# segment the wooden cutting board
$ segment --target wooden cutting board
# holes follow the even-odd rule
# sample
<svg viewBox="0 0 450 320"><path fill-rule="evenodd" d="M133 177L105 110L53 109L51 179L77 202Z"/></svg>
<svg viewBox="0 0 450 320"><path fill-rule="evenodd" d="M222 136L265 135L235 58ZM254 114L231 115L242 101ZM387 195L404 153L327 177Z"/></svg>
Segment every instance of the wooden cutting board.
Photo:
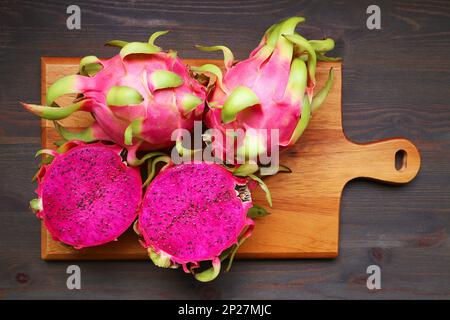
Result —
<svg viewBox="0 0 450 320"><path fill-rule="evenodd" d="M292 169L292 173L270 177L265 180L272 193L273 207L270 211L271 215L257 220L254 233L239 250L238 258L332 258L338 256L339 224L339 210L342 190L348 181L360 177L398 184L407 183L415 177L420 167L420 156L418 150L410 141L400 138L395 138L364 144L357 144L348 140L343 132L341 110L342 65L338 62L317 64L317 87L321 88L326 80L329 68L333 66L335 74L334 85L324 105L314 115L307 130L296 145L291 149L282 154L280 161ZM42 258L46 260L66 260L147 259L146 251L139 245L136 234L130 230L115 242L98 247L76 250L54 241L42 225ZM77 73L79 58L42 58L42 103L45 102L46 89L61 76ZM53 142L59 139L52 122L42 120L42 145L46 148L54 148ZM78 113L61 122L66 126L73 129L87 127L92 121L91 116L84 113ZM186 59L186 64L199 65L210 62L221 65L221 61ZM254 194L254 202L265 205L264 194L258 189ZM57 100L62 103L70 103L70 97L65 100Z"/></svg>

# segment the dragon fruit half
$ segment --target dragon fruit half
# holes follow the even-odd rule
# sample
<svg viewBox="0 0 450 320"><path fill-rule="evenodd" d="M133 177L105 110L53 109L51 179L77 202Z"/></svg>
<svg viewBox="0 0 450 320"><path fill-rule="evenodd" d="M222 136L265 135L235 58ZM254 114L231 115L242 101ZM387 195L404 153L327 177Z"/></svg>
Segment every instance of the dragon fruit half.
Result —
<svg viewBox="0 0 450 320"><path fill-rule="evenodd" d="M228 270L234 257L235 253L244 240L250 236L254 225L252 218L255 211L263 209L253 205L246 178L238 178L221 165L203 162L195 162L173 165L167 156L167 164L151 183L145 193L135 230L141 237L141 243L147 250L150 258L158 267L175 268L181 265L186 273L193 273L197 280L205 282L212 280L219 274L221 267L221 261L229 258ZM201 261L212 261L212 267L196 274Z"/></svg>
<svg viewBox="0 0 450 320"><path fill-rule="evenodd" d="M151 150L169 147L175 143L171 139L172 132L179 128L192 130L195 120L201 120L204 107L205 88L192 78L188 69L174 51L165 52L153 43L156 38L168 32L161 31L153 34L147 43L137 42L112 41L107 44L122 47L119 54L105 61L93 56L84 57L80 63L79 75L72 75L59 79L47 90L47 106L23 104L27 109L45 119L58 120L68 117L75 111L84 111L91 112L95 119L93 126L81 132L71 132L54 122L61 135L67 140L76 139L88 142L96 140L108 140L132 150ZM75 92L80 95L71 106L59 108L55 101L59 96Z"/></svg>
<svg viewBox="0 0 450 320"><path fill-rule="evenodd" d="M142 193L142 183L140 174L138 169L129 167L123 163L120 154L123 148L116 145L106 145L102 143L86 144L80 141L70 141L60 147L58 151L43 149L38 154L46 153L53 159L50 164L42 165L36 176L38 181L38 187L36 191L38 198L31 201L31 207L44 222L46 227L55 240L60 241L77 249L100 245L117 239L134 221L137 215Z"/></svg>
<svg viewBox="0 0 450 320"><path fill-rule="evenodd" d="M331 39L309 41L295 32L296 25L306 19L300 17L291 17L270 27L265 33L258 47L251 52L249 58L234 64L233 54L227 47L221 46L204 47L198 46L199 50L208 51L222 50L224 54L225 74L215 65L207 64L191 70L211 76L210 85L216 83L207 99L209 109L206 115L206 125L217 130L224 137L230 136L226 129L232 130L232 140L223 139L223 144L217 141L215 147L220 158L231 151L243 160L265 153L271 155L271 142L278 148L286 147L295 143L307 126L312 112L317 109L324 100L332 86L333 74L331 69L329 78L324 88L314 96L316 60L335 60L324 55L326 51L333 49L335 42ZM244 138L236 145L236 136L233 132L239 129L244 132Z"/></svg>

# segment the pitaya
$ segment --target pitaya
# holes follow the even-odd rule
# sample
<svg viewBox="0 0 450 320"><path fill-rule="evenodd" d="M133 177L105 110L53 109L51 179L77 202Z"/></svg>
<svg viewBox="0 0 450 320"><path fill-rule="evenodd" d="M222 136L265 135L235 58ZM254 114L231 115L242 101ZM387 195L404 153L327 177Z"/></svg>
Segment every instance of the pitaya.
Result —
<svg viewBox="0 0 450 320"><path fill-rule="evenodd" d="M308 125L312 111L316 110L324 100L332 86L333 74L331 69L329 78L324 88L314 97L316 60L334 60L325 56L325 52L334 48L334 41L330 39L309 41L295 32L296 25L305 19L301 17L292 17L270 27L266 32L257 48L253 50L248 58L235 64L232 52L227 47L221 46L204 47L198 46L199 50L208 51L222 50L224 54L225 74L215 65L209 64L191 69L196 72L208 74L215 85L207 99L209 109L206 115L206 125L210 128L217 129L223 137L230 137L226 129L235 130L241 129L245 134L239 143L234 132L231 140L216 141L217 156L222 157L230 152L245 160L251 157L256 157L264 153L270 156L272 141L277 148L283 148L294 144Z"/></svg>
<svg viewBox="0 0 450 320"><path fill-rule="evenodd" d="M38 186L36 191L38 198L31 201L31 207L44 222L45 226L54 239L72 246L77 249L100 245L117 239L136 219L142 195L142 183L140 173L137 168L128 167L122 160L120 154L123 148L116 145L107 145L102 143L86 144L80 141L70 141L60 147L58 151L43 149L38 154L47 153L52 159L51 164L42 165L37 174Z"/></svg>
<svg viewBox="0 0 450 320"><path fill-rule="evenodd" d="M134 152L138 150L153 150L168 147L175 143L171 139L172 132L179 128L192 130L195 120L201 120L204 107L205 88L192 78L188 68L177 56L175 51L165 52L154 44L155 39L168 31L161 31L153 34L147 43L136 42L112 41L107 44L122 47L119 54L105 61L92 55L81 59L79 75L71 75L58 80L48 89L46 100L47 106L23 104L27 109L45 119L58 120L68 117L75 111L91 112L95 119L93 126L81 132L73 133L62 127L55 120L55 125L66 140L76 139L88 142L96 140L110 140ZM76 92L79 96L72 105L61 108L54 102L59 96Z"/></svg>
<svg viewBox="0 0 450 320"><path fill-rule="evenodd" d="M231 172L221 165L203 162L195 162L173 165L168 157L160 156L153 161L164 161L169 162L146 189L135 230L141 237L141 243L147 250L150 258L158 267L175 268L181 265L186 273L191 273L195 275L196 279L203 282L212 280L219 274L221 267L221 261L229 258L228 270L237 250L244 240L250 236L255 222L251 218L255 213L259 215L263 212L262 208L253 205L247 179L234 176ZM202 272L196 273L201 261L212 261L212 267Z"/></svg>

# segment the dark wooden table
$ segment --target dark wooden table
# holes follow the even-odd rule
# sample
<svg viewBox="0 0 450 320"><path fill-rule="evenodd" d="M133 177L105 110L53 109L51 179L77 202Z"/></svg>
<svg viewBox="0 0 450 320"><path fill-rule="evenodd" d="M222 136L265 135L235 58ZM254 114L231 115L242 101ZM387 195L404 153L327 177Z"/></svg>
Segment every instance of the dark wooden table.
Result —
<svg viewBox="0 0 450 320"><path fill-rule="evenodd" d="M368 30L366 8L373 1L209 1L205 2L183 1L76 1L81 9L81 30L66 29L67 2L49 1L2 1L0 5L0 177L0 299L45 298L154 298L159 299L182 298L212 299L217 298L247 299L358 298L450 298L450 1L375 1L381 7L381 30ZM67 290L66 283L68 262L45 262L40 259L40 223L28 209L28 200L33 196L34 186L29 182L38 165L33 156L40 144L39 120L21 108L18 101L38 102L40 98L40 56L110 56L117 51L101 46L109 39L143 40L154 31L168 28L174 31L159 41L162 46L178 50L182 57L220 57L195 51L193 44L224 44L229 46L238 58L244 58L257 43L264 30L278 19L293 15L307 16L307 22L299 27L308 38L334 37L337 44L335 54L344 57L343 102L343 117L346 134L354 141L362 142L397 136L410 138L422 152L422 170L410 185L395 187L364 181L354 181L347 186L343 196L341 211L340 256L333 260L259 261L238 261L231 272L208 284L201 284L181 272L162 270L154 267L148 262L79 262L82 272L82 290ZM371 291L366 288L366 267L373 264L381 266L381 290Z"/></svg>

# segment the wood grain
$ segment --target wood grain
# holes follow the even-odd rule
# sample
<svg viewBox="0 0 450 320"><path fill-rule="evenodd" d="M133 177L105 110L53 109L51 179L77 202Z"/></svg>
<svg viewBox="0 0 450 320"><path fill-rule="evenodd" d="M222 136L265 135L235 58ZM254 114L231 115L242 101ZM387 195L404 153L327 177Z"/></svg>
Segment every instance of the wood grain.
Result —
<svg viewBox="0 0 450 320"><path fill-rule="evenodd" d="M439 0L376 0L381 9L382 24L380 30L367 30L366 25L366 8L374 2L355 0L290 0L184 1L102 0L98 1L76 0L82 11L82 29L66 30L67 3L59 1L5 0L0 2L0 170L0 299L332 299L450 299L450 293L450 106L450 42L450 2ZM343 57L345 62L342 81L342 121L345 133L350 140L360 143L402 136L414 142L420 150L422 162L420 173L411 183L399 187L356 179L346 184L340 204L339 257L335 259L263 260L241 260L234 263L232 270L211 283L200 284L179 270L164 270L154 267L146 261L44 261L40 259L40 221L29 211L28 202L34 196L35 185L30 182L39 162L33 156L41 146L39 120L21 108L17 101L36 103L40 100L41 56L111 56L118 51L101 45L108 40L144 41L154 31L172 29L171 33L157 40L160 46L177 50L181 57L204 58L220 58L220 54L198 52L193 46L223 44L231 48L238 59L244 59L255 46L266 29L273 22L296 14L308 18L298 29L308 39L331 37L337 42L331 55ZM82 290L66 290L66 267L71 264L78 264L82 271ZM382 273L382 290L368 290L366 267L373 264L380 266Z"/></svg>
<svg viewBox="0 0 450 320"><path fill-rule="evenodd" d="M238 258L270 258L274 259L299 258L332 258L338 256L339 222L339 209L342 190L346 183L353 179L363 177L391 183L407 183L415 177L420 167L420 156L415 146L406 139L397 138L362 145L350 142L343 134L341 116L341 97L342 69L340 61L331 63L319 63L317 67L317 77L318 89L325 83L330 67L335 71L335 82L324 105L315 113L308 129L297 145L282 154L280 162L292 169L292 173L267 178L266 182L272 194L273 202L270 216L257 220L253 236L239 249ZM42 227L42 258L46 260L111 259L148 259L146 252L140 245L134 232L130 230L115 242L99 247L76 250L53 240L46 230ZM76 73L79 59L69 58L42 58L42 102L44 103L46 89L59 78ZM55 148L54 142L60 139L55 131L52 121L42 120L42 142L44 148ZM71 129L85 128L92 122L91 115L84 113L64 119L64 125ZM402 150L405 152L404 162L399 171L395 167L395 153ZM196 67L205 63L215 63L221 65L221 61L197 60L186 59L185 63ZM254 193L255 203L265 203L263 193L259 190ZM66 101L60 101L61 105L68 104L73 97L66 97Z"/></svg>

